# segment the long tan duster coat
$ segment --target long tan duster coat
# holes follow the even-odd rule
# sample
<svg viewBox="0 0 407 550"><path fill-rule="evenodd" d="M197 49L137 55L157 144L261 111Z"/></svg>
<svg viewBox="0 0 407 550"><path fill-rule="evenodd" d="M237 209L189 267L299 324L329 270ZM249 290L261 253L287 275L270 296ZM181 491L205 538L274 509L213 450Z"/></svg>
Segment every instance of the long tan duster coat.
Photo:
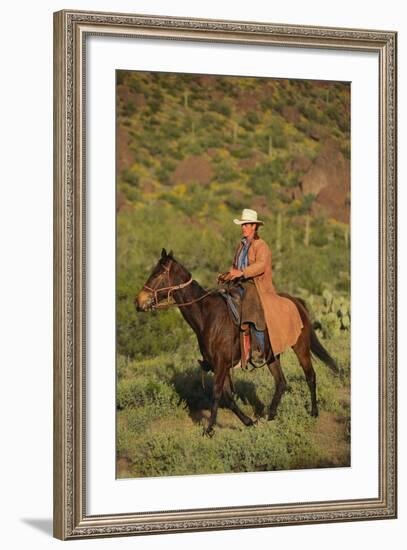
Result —
<svg viewBox="0 0 407 550"><path fill-rule="evenodd" d="M286 298L279 296L276 291L272 282L272 256L271 251L266 242L260 238L252 240L248 253L248 266L242 271L245 278L253 278L258 292L263 309L269 336L274 355L278 355L295 344L300 334L303 324L298 311L293 302ZM238 255L243 244L242 241L236 251L233 267L237 267L236 263Z"/></svg>

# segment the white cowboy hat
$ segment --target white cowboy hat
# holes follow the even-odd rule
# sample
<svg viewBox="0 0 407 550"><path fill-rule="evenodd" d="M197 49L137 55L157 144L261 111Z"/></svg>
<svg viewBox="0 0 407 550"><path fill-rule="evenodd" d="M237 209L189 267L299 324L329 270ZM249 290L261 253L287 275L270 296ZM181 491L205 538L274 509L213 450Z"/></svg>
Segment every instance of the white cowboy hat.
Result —
<svg viewBox="0 0 407 550"><path fill-rule="evenodd" d="M263 224L264 222L260 220L258 220L256 211L249 209L243 209L241 217L241 219L235 219L232 221L236 224L240 225L248 223L252 223Z"/></svg>

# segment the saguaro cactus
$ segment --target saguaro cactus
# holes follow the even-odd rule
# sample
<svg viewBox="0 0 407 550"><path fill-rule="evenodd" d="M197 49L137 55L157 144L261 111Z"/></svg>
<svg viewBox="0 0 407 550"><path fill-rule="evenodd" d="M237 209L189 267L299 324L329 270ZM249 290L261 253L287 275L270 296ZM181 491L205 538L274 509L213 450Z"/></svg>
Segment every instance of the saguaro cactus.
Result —
<svg viewBox="0 0 407 550"><path fill-rule="evenodd" d="M188 109L189 107L189 97L190 93L189 90L186 89L184 92L184 105L185 109Z"/></svg>
<svg viewBox="0 0 407 550"><path fill-rule="evenodd" d="M304 245L308 247L309 246L310 238L310 234L311 230L310 225L310 216L307 214L305 218L305 222L304 241Z"/></svg>
<svg viewBox="0 0 407 550"><path fill-rule="evenodd" d="M281 212L278 212L277 216L276 225L276 248L277 252L280 252L282 247L282 216Z"/></svg>

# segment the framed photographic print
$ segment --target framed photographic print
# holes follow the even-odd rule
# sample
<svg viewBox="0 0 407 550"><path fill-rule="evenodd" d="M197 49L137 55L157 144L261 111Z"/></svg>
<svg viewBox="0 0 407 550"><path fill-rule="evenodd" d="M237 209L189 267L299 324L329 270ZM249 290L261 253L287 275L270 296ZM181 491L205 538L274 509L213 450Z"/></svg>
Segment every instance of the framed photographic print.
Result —
<svg viewBox="0 0 407 550"><path fill-rule="evenodd" d="M54 14L54 535L61 539L396 518L396 32L327 28L64 10Z"/></svg>

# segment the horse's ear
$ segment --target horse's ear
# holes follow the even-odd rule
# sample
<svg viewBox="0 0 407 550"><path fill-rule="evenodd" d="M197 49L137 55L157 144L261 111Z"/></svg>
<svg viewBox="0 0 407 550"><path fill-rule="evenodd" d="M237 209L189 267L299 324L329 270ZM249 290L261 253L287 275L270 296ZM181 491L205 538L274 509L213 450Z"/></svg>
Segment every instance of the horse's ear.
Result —
<svg viewBox="0 0 407 550"><path fill-rule="evenodd" d="M169 257L173 258L173 250L171 250L168 255Z"/></svg>
<svg viewBox="0 0 407 550"><path fill-rule="evenodd" d="M166 248L163 248L161 254L161 258L163 259L167 257L167 253L165 249Z"/></svg>

